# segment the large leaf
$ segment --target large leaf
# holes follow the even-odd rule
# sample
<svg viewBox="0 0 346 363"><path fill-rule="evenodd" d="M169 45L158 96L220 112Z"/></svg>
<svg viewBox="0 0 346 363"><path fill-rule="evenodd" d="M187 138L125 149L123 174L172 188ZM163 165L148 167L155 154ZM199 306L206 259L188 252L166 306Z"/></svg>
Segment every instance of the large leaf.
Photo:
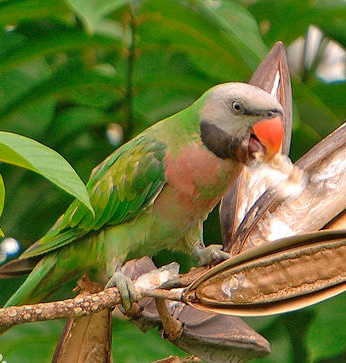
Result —
<svg viewBox="0 0 346 363"><path fill-rule="evenodd" d="M341 0L333 0L331 1L320 1L311 9L313 14L314 22L325 34L327 36L335 40L345 47L346 45L346 5L345 1Z"/></svg>
<svg viewBox="0 0 346 363"><path fill-rule="evenodd" d="M249 65L242 61L242 57L234 41L234 37L228 34L220 29L217 22L210 21L210 16L205 15L201 16L200 11L196 11L193 7L189 6L185 2L153 0L148 0L143 7L142 16L146 21L141 24L137 31L139 37L138 47L145 50L149 47L154 48L161 47L165 49L172 47L176 53L180 53L187 54L193 62L200 70L213 77L216 83L226 82L230 80L240 80L250 76L251 72ZM159 26L161 31L156 31Z"/></svg>
<svg viewBox="0 0 346 363"><path fill-rule="evenodd" d="M135 74L134 87L136 91L136 95L133 106L136 114L141 115L142 122L147 126L158 120L168 116L180 109L187 107L207 89L211 87L214 83L207 77L203 77L200 73L196 71L187 57L180 55L176 55L172 49L167 50L164 54L156 49L144 52L138 60ZM171 72L166 72L168 68Z"/></svg>
<svg viewBox="0 0 346 363"><path fill-rule="evenodd" d="M334 37L339 41L345 40L345 29L343 25L346 15L346 3L342 0L337 0L327 1L323 0L312 2L305 0L284 0L280 1L272 0L262 0L254 2L248 8L256 18L262 31L263 38L269 43L279 39L288 44L300 36L304 35L309 26L313 24L317 25L327 32L327 35Z"/></svg>
<svg viewBox="0 0 346 363"><path fill-rule="evenodd" d="M7 362L26 362L45 363L50 361L62 330L63 326L61 321L44 322L34 323L27 325L15 327L5 334L0 337L0 341L1 353ZM185 356L186 354L172 344L161 339L154 329L145 334L136 329L129 321L115 321L115 336L113 336L113 355L116 361L127 363L149 363L155 360L171 355ZM132 349L135 345L138 349Z"/></svg>
<svg viewBox="0 0 346 363"><path fill-rule="evenodd" d="M257 24L251 13L234 1L224 1L217 3L207 2L203 0L190 1L192 4L196 2L207 19L225 32L229 37L229 39L239 51L242 57L252 70L254 70L265 55L267 50L260 36Z"/></svg>
<svg viewBox="0 0 346 363"><path fill-rule="evenodd" d="M2 176L1 177L1 173L0 176L0 217L3 211L5 199L5 188ZM3 237L4 237L4 234L0 227L0 236Z"/></svg>
<svg viewBox="0 0 346 363"><path fill-rule="evenodd" d="M59 113L53 121L49 130L48 138L52 143L57 144L68 140L71 141L71 137L77 137L80 133L93 126L106 126L110 121L109 117L108 117L102 112L94 108L79 106L81 107L77 107L69 108Z"/></svg>
<svg viewBox="0 0 346 363"><path fill-rule="evenodd" d="M298 82L293 82L294 87L293 90L293 98L299 110L301 117L301 121L309 126L319 134L321 138L325 137L341 124L341 120L335 115L334 110L322 101L309 87L302 83Z"/></svg>
<svg viewBox="0 0 346 363"><path fill-rule="evenodd" d="M67 192L79 199L93 212L93 209L90 202L88 193L82 181L67 161L60 155L51 149L31 139L16 134L5 132L0 132L0 161L23 167L36 172L40 174Z"/></svg>
<svg viewBox="0 0 346 363"><path fill-rule="evenodd" d="M308 332L307 339L307 345L309 349L311 361L315 361L328 358L346 351L346 331L344 327L346 323L346 316L344 307L346 303L346 295L344 294L318 305L315 309L316 314L316 318L312 323Z"/></svg>
<svg viewBox="0 0 346 363"><path fill-rule="evenodd" d="M281 40L287 45L301 35L305 33L312 20L311 12L314 5L310 5L310 2L305 0L284 0L280 1L272 0L261 0L252 3L249 7L249 9L256 19L260 27L263 38L269 45L277 40Z"/></svg>
<svg viewBox="0 0 346 363"><path fill-rule="evenodd" d="M75 69L66 68L56 72L49 78L44 80L7 104L0 112L0 116L1 122L6 121L21 111L27 110L29 106L31 107L40 103L44 100L50 99L54 96L62 94L66 94L67 91L85 88L92 88L94 97L95 98L98 91L104 89L115 92L119 84L119 80L118 77L110 76L101 74L98 72L86 72L82 69L77 70Z"/></svg>
<svg viewBox="0 0 346 363"><path fill-rule="evenodd" d="M0 173L0 217L3 211L4 204L5 198L5 188L2 176L1 175Z"/></svg>
<svg viewBox="0 0 346 363"><path fill-rule="evenodd" d="M0 72L7 71L24 63L40 57L51 55L59 52L75 50L83 50L91 48L108 48L108 50L118 48L119 44L114 37L110 37L102 35L95 35L91 36L81 32L75 32L72 28L69 32L65 33L65 32L54 33L39 39L23 41L19 46L13 47L7 52L2 51L0 59Z"/></svg>
<svg viewBox="0 0 346 363"><path fill-rule="evenodd" d="M34 104L27 107L19 107L12 113L7 113L7 118L0 121L2 130L22 133L30 137L37 139L41 138L53 116L56 103L54 97L51 97L44 102ZM46 66L42 60L37 60L32 64L28 65L23 69L10 71L0 74L0 92L4 95L0 99L0 114L4 111L11 108L11 104L16 100L22 98L39 84L46 81L47 73ZM32 75L33 69L37 73Z"/></svg>
<svg viewBox="0 0 346 363"><path fill-rule="evenodd" d="M46 79L52 73L47 63L44 59L36 59L28 62L23 66L19 68L0 73L0 112L8 107L14 100L19 99L30 89ZM3 130L21 133L33 138L37 139L41 138L53 116L56 103L54 97L32 107L27 107L23 109L18 109L15 115L10 116L7 120L6 125L2 122L1 129ZM16 49L22 47L25 42L25 37L17 33L11 32L5 34L0 40L0 57L2 60L12 53Z"/></svg>
<svg viewBox="0 0 346 363"><path fill-rule="evenodd" d="M332 110L337 116L340 121L342 121L346 119L345 110L346 82L340 82L336 83L326 84L322 82L314 82L310 87L313 92L318 96L320 100ZM345 42L346 40L346 31L345 32ZM344 28L346 29L346 24Z"/></svg>
<svg viewBox="0 0 346 363"><path fill-rule="evenodd" d="M97 26L102 18L113 11L125 5L131 1L129 0L100 0L96 1L84 0L65 0L68 2L90 31L94 31Z"/></svg>
<svg viewBox="0 0 346 363"><path fill-rule="evenodd" d="M7 1L0 4L0 25L9 25L15 24L23 20L28 19L42 18L47 16L51 16L60 17L65 13L67 9L66 5L63 0L18 0L14 1Z"/></svg>

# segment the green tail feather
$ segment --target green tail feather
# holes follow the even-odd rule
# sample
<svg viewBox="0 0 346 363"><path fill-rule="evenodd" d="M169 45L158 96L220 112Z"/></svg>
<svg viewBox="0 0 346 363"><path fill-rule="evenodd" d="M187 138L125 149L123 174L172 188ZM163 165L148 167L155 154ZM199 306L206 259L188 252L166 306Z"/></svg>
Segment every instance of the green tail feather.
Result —
<svg viewBox="0 0 346 363"><path fill-rule="evenodd" d="M40 283L54 267L56 263L56 256L53 254L47 256L40 261L35 267L24 282L14 294L9 299L4 306L5 307L24 304L29 303L34 303L42 299L36 293L37 288ZM29 298L32 296L32 299Z"/></svg>
<svg viewBox="0 0 346 363"><path fill-rule="evenodd" d="M7 307L15 305L21 305L29 303L34 303L40 300L45 297L44 294L37 294L37 288L41 282L54 267L56 260L54 255L50 255L40 261L29 275L22 285L19 288L10 298L3 307ZM0 335L6 332L11 327L2 326L0 329ZM45 292L48 293L48 291Z"/></svg>

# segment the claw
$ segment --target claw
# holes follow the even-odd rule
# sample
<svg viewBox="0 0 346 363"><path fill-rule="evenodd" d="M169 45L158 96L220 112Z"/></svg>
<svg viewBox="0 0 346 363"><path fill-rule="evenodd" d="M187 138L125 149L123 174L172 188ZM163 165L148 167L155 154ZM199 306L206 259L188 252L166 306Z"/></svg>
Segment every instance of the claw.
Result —
<svg viewBox="0 0 346 363"><path fill-rule="evenodd" d="M218 263L231 257L229 253L222 251L222 245L213 244L205 248L199 248L196 252L196 256L198 260L198 262L200 266L204 265L208 265Z"/></svg>
<svg viewBox="0 0 346 363"><path fill-rule="evenodd" d="M140 295L135 288L132 280L119 269L117 269L113 275L106 285L106 288L117 287L121 296L122 300L122 304L125 310L126 311L130 310L132 302L139 301Z"/></svg>

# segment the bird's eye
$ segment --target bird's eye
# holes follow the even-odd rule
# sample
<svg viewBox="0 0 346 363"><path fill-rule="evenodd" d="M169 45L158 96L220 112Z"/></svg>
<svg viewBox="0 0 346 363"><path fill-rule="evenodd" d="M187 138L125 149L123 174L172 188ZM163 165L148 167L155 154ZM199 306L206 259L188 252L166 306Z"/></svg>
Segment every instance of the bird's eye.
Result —
<svg viewBox="0 0 346 363"><path fill-rule="evenodd" d="M237 101L233 101L231 105L232 112L233 110L236 113L241 113L243 111L243 107L242 104Z"/></svg>

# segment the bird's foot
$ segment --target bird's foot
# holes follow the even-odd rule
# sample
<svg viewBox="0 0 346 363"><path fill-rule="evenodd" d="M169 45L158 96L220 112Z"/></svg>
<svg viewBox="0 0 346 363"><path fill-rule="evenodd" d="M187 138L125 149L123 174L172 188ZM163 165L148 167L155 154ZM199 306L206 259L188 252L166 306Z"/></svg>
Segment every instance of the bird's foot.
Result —
<svg viewBox="0 0 346 363"><path fill-rule="evenodd" d="M205 265L209 265L221 262L222 261L230 258L231 256L230 254L224 251L222 251L223 245L214 244L204 248L198 248L195 253L197 259L200 266Z"/></svg>
<svg viewBox="0 0 346 363"><path fill-rule="evenodd" d="M117 268L112 276L106 285L106 288L117 287L119 291L120 295L122 299L122 304L125 310L125 311L129 311L132 303L138 301L140 297L140 295L137 291L134 285L132 280L126 275L122 272L120 268Z"/></svg>

